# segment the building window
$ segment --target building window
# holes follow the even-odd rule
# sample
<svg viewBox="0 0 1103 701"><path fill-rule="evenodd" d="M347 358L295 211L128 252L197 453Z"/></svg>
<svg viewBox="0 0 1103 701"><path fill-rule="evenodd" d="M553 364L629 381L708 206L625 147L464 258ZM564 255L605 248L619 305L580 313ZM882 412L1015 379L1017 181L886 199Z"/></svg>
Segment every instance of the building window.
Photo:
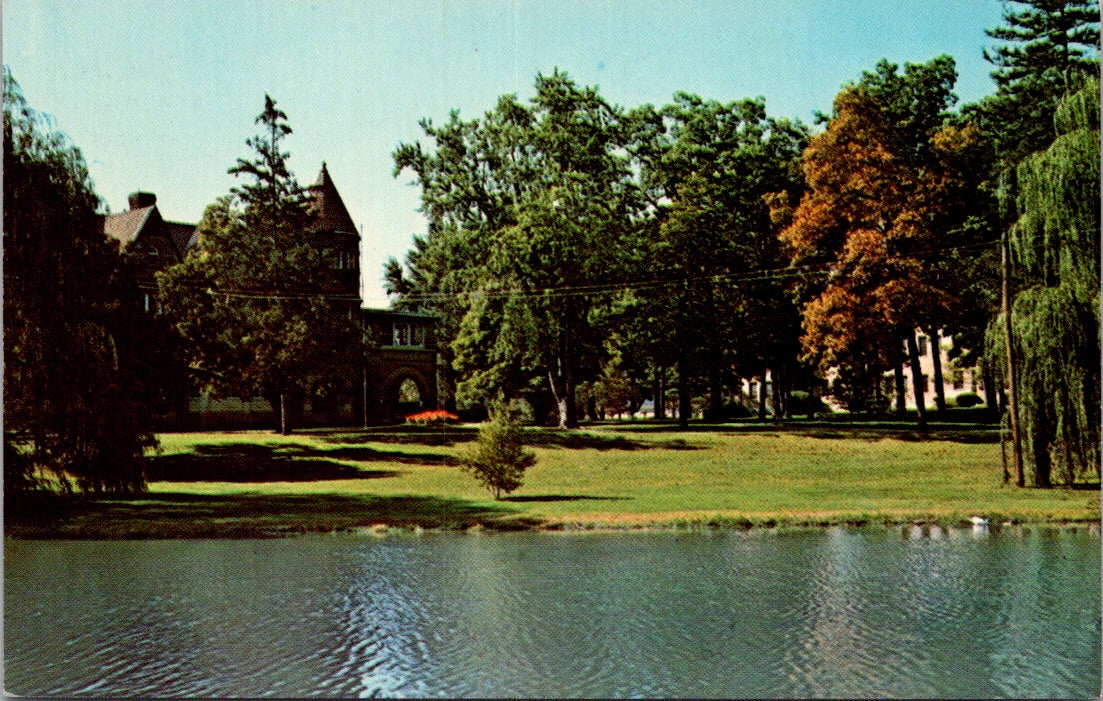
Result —
<svg viewBox="0 0 1103 701"><path fill-rule="evenodd" d="M963 389L964 385L964 370L958 369L953 371L952 382L954 390L959 390Z"/></svg>
<svg viewBox="0 0 1103 701"><path fill-rule="evenodd" d="M423 347L425 342L425 334L426 330L423 326L419 326L408 323L403 323L395 322L392 326L392 345L403 347Z"/></svg>
<svg viewBox="0 0 1103 701"><path fill-rule="evenodd" d="M917 337L918 353L921 357L927 355L928 338L924 335L920 335Z"/></svg>
<svg viewBox="0 0 1103 701"><path fill-rule="evenodd" d="M330 268L341 270L355 270L357 267L357 257L355 253L347 251L338 251L334 252L333 249L326 248L322 250L323 259L327 261Z"/></svg>

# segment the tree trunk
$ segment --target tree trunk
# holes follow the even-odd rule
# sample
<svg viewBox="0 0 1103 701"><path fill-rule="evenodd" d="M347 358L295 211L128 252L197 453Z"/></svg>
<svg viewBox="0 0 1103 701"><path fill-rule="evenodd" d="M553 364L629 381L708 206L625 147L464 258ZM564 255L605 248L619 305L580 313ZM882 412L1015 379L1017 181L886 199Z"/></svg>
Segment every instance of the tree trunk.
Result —
<svg viewBox="0 0 1103 701"><path fill-rule="evenodd" d="M759 384L758 421L763 422L766 420L767 406L766 370L764 370Z"/></svg>
<svg viewBox="0 0 1103 701"><path fill-rule="evenodd" d="M688 426L689 419L692 414L692 398L689 386L689 363L684 354L678 360L677 366L678 374L678 420L679 424L683 429Z"/></svg>
<svg viewBox="0 0 1103 701"><path fill-rule="evenodd" d="M720 361L719 353L715 352L711 354L709 372L709 400L708 404L707 417L709 421L720 421L723 417L723 394Z"/></svg>
<svg viewBox="0 0 1103 701"><path fill-rule="evenodd" d="M281 391L279 397L280 435L291 435L288 400L286 393Z"/></svg>
<svg viewBox="0 0 1103 701"><path fill-rule="evenodd" d="M790 374L786 368L779 377L779 384L781 388L780 398L782 406L781 416L786 420L792 420L792 405L791 396L792 390Z"/></svg>
<svg viewBox="0 0 1103 701"><path fill-rule="evenodd" d="M596 399L592 393L587 397L586 404L586 413L588 418L592 421L596 421L599 419L599 411L597 405ZM602 415L600 418L605 418Z"/></svg>
<svg viewBox="0 0 1103 701"><path fill-rule="evenodd" d="M941 347L939 330L933 327L929 334L931 353L932 351L933 374L936 408L939 413L945 412L946 408L946 403L941 360Z"/></svg>
<svg viewBox="0 0 1103 701"><path fill-rule="evenodd" d="M782 373L776 370L772 370L772 389L773 411L773 419L774 423L779 423L783 410L781 396L781 389Z"/></svg>
<svg viewBox="0 0 1103 701"><path fill-rule="evenodd" d="M661 420L666 420L665 383L665 367L660 365L656 367L654 382L654 398L653 407L654 419Z"/></svg>
<svg viewBox="0 0 1103 701"><path fill-rule="evenodd" d="M901 362L894 365L894 378L896 398L896 414L903 415L906 411L906 392L905 379L903 369L903 363Z"/></svg>
<svg viewBox="0 0 1103 701"><path fill-rule="evenodd" d="M559 336L559 350L556 370L549 369L548 374L550 386L558 408L559 424L560 428L578 428L577 408L575 400L575 385L573 371L573 345L571 335L571 327L569 319L564 321L564 327Z"/></svg>
<svg viewBox="0 0 1103 701"><path fill-rule="evenodd" d="M881 373L874 371L867 363L865 375L870 378L872 399L869 409L871 414L881 414L884 407L883 397L882 378Z"/></svg>
<svg viewBox="0 0 1103 701"><path fill-rule="evenodd" d="M1052 424L1050 418L1046 416L1046 411L1040 407L1036 411L1031 439L1032 454L1034 466L1034 487L1041 488L1049 488L1053 485L1051 479L1052 465L1051 456L1049 450L1053 435Z"/></svg>
<svg viewBox="0 0 1103 701"><path fill-rule="evenodd" d="M914 332L909 332L906 337L912 379L913 391L916 404L917 425L921 430L926 428L925 394L923 386L923 378L917 344Z"/></svg>
<svg viewBox="0 0 1103 701"><path fill-rule="evenodd" d="M1006 387L1006 404L1009 414L1009 423L1012 439L1013 460L1016 474L1016 484L1020 487L1024 486L1024 475L1017 395L1016 391L1017 379L1016 375L1014 346L1012 330L1009 271L1009 247L1007 230L1004 230L1001 236L1001 307L1003 323L1006 369L1004 377L1004 383Z"/></svg>
<svg viewBox="0 0 1103 701"><path fill-rule="evenodd" d="M995 374L984 359L981 359L979 365L984 385L984 398L987 411L992 420L998 420L999 412L998 396L997 391Z"/></svg>

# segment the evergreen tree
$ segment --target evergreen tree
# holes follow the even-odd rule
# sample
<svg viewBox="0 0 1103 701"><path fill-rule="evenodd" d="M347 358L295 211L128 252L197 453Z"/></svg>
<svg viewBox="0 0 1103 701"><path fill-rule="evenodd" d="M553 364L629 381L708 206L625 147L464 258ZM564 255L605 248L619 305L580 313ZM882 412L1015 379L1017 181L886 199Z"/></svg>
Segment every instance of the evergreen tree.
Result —
<svg viewBox="0 0 1103 701"><path fill-rule="evenodd" d="M500 499L502 493L509 494L522 485L524 471L536 462L535 454L524 449L523 438L520 427L510 414L504 403L499 402L491 407L489 420L480 425L477 440L461 458L461 470L472 475L481 485L490 490L496 500Z"/></svg>
<svg viewBox="0 0 1103 701"><path fill-rule="evenodd" d="M995 67L992 76L997 85L997 94L980 102L976 109L997 141L998 150L1006 165L1012 166L1028 154L1045 148L1053 137L1051 116L1058 100L1077 87L1083 75L1099 75L1099 6L1097 0L1012 0L1004 11L1004 24L986 32L990 37L1005 42L983 54Z"/></svg>
<svg viewBox="0 0 1103 701"><path fill-rule="evenodd" d="M344 305L326 295L327 264L307 234L312 222L309 198L288 167L289 154L282 150L282 140L292 132L285 115L266 94L264 111L255 119L263 131L245 142L255 153L251 160L240 159L229 172L246 178L246 182L208 208L199 224L197 244L184 262L158 275L161 305L185 340L192 370L199 387L218 396L266 397L277 412L278 431L287 434L292 429L293 409L306 396L322 391L350 390L350 375L339 369L357 359L360 340Z"/></svg>
<svg viewBox="0 0 1103 701"><path fill-rule="evenodd" d="M149 416L137 391L131 342L134 330L117 301L126 284L117 252L104 235L102 221L96 212L100 205L80 151L58 133L50 131L23 98L19 85L4 67L4 224L4 370L5 490L9 493L32 488L50 473L63 490L130 492L144 488L144 448L154 445Z"/></svg>

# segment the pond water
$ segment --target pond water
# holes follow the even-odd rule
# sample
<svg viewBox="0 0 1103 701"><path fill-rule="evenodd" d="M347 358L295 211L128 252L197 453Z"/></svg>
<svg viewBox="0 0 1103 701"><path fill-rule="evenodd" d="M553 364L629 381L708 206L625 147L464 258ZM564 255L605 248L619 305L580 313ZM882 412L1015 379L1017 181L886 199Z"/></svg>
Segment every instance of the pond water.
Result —
<svg viewBox="0 0 1103 701"><path fill-rule="evenodd" d="M644 533L322 536L282 540L210 541L5 541L4 686L8 694L82 696L594 696L795 697L825 696L990 697L1092 697L1100 693L1100 541L1098 530L1040 529L995 532L909 528L876 530L827 529L791 532Z"/></svg>

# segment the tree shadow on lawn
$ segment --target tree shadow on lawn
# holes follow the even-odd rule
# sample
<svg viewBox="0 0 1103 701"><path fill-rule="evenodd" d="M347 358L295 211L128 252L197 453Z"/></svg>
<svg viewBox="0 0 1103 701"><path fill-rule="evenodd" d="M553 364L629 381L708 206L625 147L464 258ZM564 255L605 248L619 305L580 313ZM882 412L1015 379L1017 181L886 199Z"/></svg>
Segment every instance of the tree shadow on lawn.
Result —
<svg viewBox="0 0 1103 701"><path fill-rule="evenodd" d="M434 446L450 446L475 440L478 428L466 426L448 426L440 427L424 426L392 425L353 430L344 429L339 431L325 430L303 431L319 438L326 443L352 445L367 443Z"/></svg>
<svg viewBox="0 0 1103 701"><path fill-rule="evenodd" d="M891 439L912 442L940 441L970 444L999 443L999 430L986 429L978 430L936 430L920 431L916 429L867 429L841 428L839 429L797 429L786 431L787 434L810 438L831 439L850 439L872 441Z"/></svg>
<svg viewBox="0 0 1103 701"><path fill-rule="evenodd" d="M864 422L860 424L849 424L841 422L792 420L780 423L749 421L735 421L727 423L691 423L688 428L681 428L677 423L665 422L641 422L616 426L615 430L620 433L656 434L667 433L718 433L723 436L734 436L752 434L771 436L792 435L804 437L831 439L851 439L875 441L887 438L914 442L931 441L943 441L963 443L995 443L999 441L998 428L993 426L970 424L944 424L930 425L926 431L919 431L913 422Z"/></svg>
<svg viewBox="0 0 1103 701"><path fill-rule="evenodd" d="M695 450L701 448L686 443L684 438L661 442L633 440L622 435L539 427L526 427L523 433L523 439L526 445L550 448L611 450L648 450L652 449ZM324 442L339 444L385 443L416 444L431 446L449 446L474 440L477 436L477 427L467 426L429 427L407 426L393 426L367 429L360 431L346 431L331 433L315 432Z"/></svg>
<svg viewBox="0 0 1103 701"><path fill-rule="evenodd" d="M595 501L621 501L630 500L632 497L608 496L566 495L562 494L552 494L550 495L535 495L513 496L502 497L501 501L520 503L528 503L551 502L574 501L590 500Z"/></svg>
<svg viewBox="0 0 1103 701"><path fill-rule="evenodd" d="M366 470L342 463L336 460L380 460L410 464L439 464L444 456L350 449L355 453L340 450L324 451L300 445L236 443L197 446L194 452L150 457L147 466L147 478L152 482L272 482L277 481L300 482L345 479L372 479L394 477L401 473L393 470Z"/></svg>
<svg viewBox="0 0 1103 701"><path fill-rule="evenodd" d="M55 510L52 518L5 520L5 531L9 536L31 538L175 538L266 537L304 533L343 531L383 524L393 527L466 528L479 524L500 530L518 530L539 525L535 519L517 516L518 512L505 506L491 506L456 498L405 496L353 496L330 494L292 495L208 495L180 492L165 492L123 497L104 497L74 500Z"/></svg>

